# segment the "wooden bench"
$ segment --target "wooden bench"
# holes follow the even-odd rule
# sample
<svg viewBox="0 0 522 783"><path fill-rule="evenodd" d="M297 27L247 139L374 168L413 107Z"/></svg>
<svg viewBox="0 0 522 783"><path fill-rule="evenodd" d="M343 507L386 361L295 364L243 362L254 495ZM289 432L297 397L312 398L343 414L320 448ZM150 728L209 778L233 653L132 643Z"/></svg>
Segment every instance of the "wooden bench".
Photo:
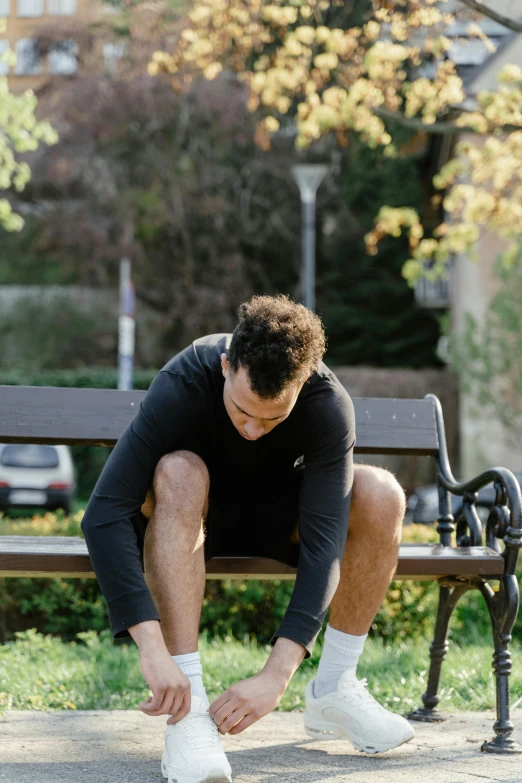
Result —
<svg viewBox="0 0 522 783"><path fill-rule="evenodd" d="M439 513L437 529L441 544L406 544L401 546L396 579L438 580L440 595L427 688L422 698L423 706L409 715L412 720L439 721L444 718L437 710L441 665L448 649L447 632L452 612L461 596L471 589L478 589L485 598L492 621L494 644L493 664L497 690L497 719L494 725L495 738L483 744L482 750L495 753L519 753L519 747L513 738L509 710L509 676L511 669L511 656L508 648L518 609L518 584L515 572L522 539L521 495L519 485L511 472L502 468L492 469L465 483L456 483L449 466L441 406L436 396L428 395L424 400L354 398L358 454L407 454L436 457L438 464ZM136 413L145 392L122 392L111 390L0 386L0 441L4 443L45 443L113 446ZM0 536L0 577L95 577L84 540L70 537ZM228 578L293 579L296 570L267 558L214 558L207 563L207 578ZM494 482L496 497L484 534L475 506L478 489ZM462 510L456 520L451 514L450 493L463 497ZM499 585L494 590L491 581Z"/></svg>

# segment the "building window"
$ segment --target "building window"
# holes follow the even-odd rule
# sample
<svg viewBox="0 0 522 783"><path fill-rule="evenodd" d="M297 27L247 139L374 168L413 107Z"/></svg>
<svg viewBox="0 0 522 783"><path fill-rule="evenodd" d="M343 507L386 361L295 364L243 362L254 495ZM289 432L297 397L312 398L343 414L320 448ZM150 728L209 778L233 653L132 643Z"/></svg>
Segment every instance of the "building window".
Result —
<svg viewBox="0 0 522 783"><path fill-rule="evenodd" d="M5 17L9 16L10 12L10 0L0 0L0 17Z"/></svg>
<svg viewBox="0 0 522 783"><path fill-rule="evenodd" d="M452 300L452 291L453 267L454 261L452 256L448 262L447 275L445 278L439 278L435 280L429 280L422 276L417 282L414 289L415 299L418 305L422 307L434 309L447 309L451 308ZM433 267L433 262L425 262L425 269L429 271Z"/></svg>
<svg viewBox="0 0 522 783"><path fill-rule="evenodd" d="M42 73L42 65L40 53L34 39L24 38L17 41L15 45L16 59L15 74L20 75L29 75Z"/></svg>
<svg viewBox="0 0 522 783"><path fill-rule="evenodd" d="M48 13L55 15L72 15L76 13L76 0L48 0Z"/></svg>
<svg viewBox="0 0 522 783"><path fill-rule="evenodd" d="M77 69L77 46L75 41L70 39L57 42L50 48L48 57L49 71L52 74L72 75L76 73Z"/></svg>
<svg viewBox="0 0 522 783"><path fill-rule="evenodd" d="M37 17L42 16L43 12L43 0L17 0L17 12L18 16L27 17Z"/></svg>
<svg viewBox="0 0 522 783"><path fill-rule="evenodd" d="M106 70L112 73L115 69L118 60L119 60L125 55L125 44L121 42L105 42L103 46L103 53Z"/></svg>
<svg viewBox="0 0 522 783"><path fill-rule="evenodd" d="M9 64L5 58L7 52L9 48L9 42L5 39L0 39L0 76L8 75L9 69Z"/></svg>

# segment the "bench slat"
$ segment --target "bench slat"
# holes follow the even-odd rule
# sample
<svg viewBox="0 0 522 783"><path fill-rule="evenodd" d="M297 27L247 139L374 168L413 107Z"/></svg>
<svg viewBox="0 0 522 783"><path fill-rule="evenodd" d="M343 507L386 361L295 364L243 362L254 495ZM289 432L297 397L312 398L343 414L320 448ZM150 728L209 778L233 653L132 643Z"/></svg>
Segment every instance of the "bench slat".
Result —
<svg viewBox="0 0 522 783"><path fill-rule="evenodd" d="M32 576L95 577L84 540L76 537L0 536L0 576ZM494 576L504 573L504 558L488 547L457 548L443 547L438 544L402 544L400 548L399 561L396 577L402 579L431 579L443 576L462 575L475 575ZM214 558L207 563L207 578L246 578L293 579L296 570L275 560L266 558L235 557L231 558Z"/></svg>
<svg viewBox="0 0 522 783"><path fill-rule="evenodd" d="M137 412L145 391L122 391L102 389L80 389L45 387L0 386L0 442L75 444L113 446ZM438 445L433 402L429 400L354 398L357 439L355 451L359 453L437 455Z"/></svg>

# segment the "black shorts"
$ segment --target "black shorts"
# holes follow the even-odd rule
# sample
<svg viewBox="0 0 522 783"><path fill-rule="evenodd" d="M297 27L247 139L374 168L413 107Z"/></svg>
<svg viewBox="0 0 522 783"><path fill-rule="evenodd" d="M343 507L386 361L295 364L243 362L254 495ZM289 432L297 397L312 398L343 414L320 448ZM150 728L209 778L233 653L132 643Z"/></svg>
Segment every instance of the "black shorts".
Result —
<svg viewBox="0 0 522 783"><path fill-rule="evenodd" d="M300 481L295 481L286 493L262 502L253 502L245 499L233 502L226 502L214 499L211 490L209 498L209 507L204 526L206 534L204 544L205 562L214 557L241 556L272 558L296 568L299 557L299 543L290 541L298 520L298 502ZM135 521L135 529L137 534L142 570L144 539L148 520L140 513Z"/></svg>

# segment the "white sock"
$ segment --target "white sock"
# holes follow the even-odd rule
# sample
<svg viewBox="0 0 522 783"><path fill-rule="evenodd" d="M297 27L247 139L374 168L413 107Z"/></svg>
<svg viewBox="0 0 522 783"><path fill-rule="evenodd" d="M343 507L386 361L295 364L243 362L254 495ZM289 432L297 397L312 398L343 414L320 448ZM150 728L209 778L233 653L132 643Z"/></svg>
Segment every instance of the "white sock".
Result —
<svg viewBox="0 0 522 783"><path fill-rule="evenodd" d="M191 687L191 694L199 696L203 700L205 708L209 706L209 702L203 682L202 675L202 666L199 651L192 653L171 656L175 662L189 679Z"/></svg>
<svg viewBox="0 0 522 783"><path fill-rule="evenodd" d="M352 671L354 674L368 634L361 636L354 636L335 629L328 624L325 632L323 649L313 689L314 696L317 698L336 691L339 678L347 671Z"/></svg>

